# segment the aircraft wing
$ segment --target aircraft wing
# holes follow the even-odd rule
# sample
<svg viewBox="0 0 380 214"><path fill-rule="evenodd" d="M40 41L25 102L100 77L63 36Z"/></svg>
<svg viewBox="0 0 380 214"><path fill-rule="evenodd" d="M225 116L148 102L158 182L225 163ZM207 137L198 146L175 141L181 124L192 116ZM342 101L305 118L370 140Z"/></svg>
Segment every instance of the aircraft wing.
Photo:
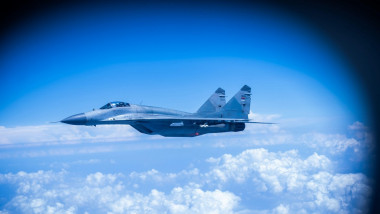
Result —
<svg viewBox="0 0 380 214"><path fill-rule="evenodd" d="M277 124L275 123L265 122L261 122L253 121L248 119L232 118L212 118L190 117L165 117L160 116L156 117L140 117L132 118L118 117L106 119L109 120L115 121L134 122L182 122L186 122L184 121L202 124L207 123L247 123L268 124Z"/></svg>
<svg viewBox="0 0 380 214"><path fill-rule="evenodd" d="M135 119L138 121L182 121L201 122L208 122L206 121L225 123L250 123L269 124L274 124L276 123L264 122L259 122L253 121L246 119L227 118L144 118L142 119Z"/></svg>

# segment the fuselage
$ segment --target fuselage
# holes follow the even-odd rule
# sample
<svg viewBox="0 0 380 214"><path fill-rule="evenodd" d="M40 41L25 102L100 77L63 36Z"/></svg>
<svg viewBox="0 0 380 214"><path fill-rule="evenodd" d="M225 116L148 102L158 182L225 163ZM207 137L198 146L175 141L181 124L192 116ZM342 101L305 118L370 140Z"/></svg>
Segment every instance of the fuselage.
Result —
<svg viewBox="0 0 380 214"><path fill-rule="evenodd" d="M164 136L179 137L190 137L197 136L209 133L231 132L243 131L245 128L245 123L249 122L248 115L250 111L251 93L251 88L245 84L226 104L225 92L222 88L218 88L202 106L198 110L196 113L191 113L163 108L150 106L134 105L124 102L117 101L108 103L99 109L84 113L74 115L63 120L61 122L74 125L85 125L89 126L104 125L121 124L130 125L141 133L153 135L156 134Z"/></svg>
<svg viewBox="0 0 380 214"><path fill-rule="evenodd" d="M148 118L153 119L165 117L184 117L192 115L191 113L168 109L157 107L150 106L136 105L131 104L130 106L126 107L122 107L107 109L100 109L84 113L87 119L87 123L84 125L89 125L112 124L133 124L135 120Z"/></svg>
<svg viewBox="0 0 380 214"><path fill-rule="evenodd" d="M75 115L74 115L61 121L65 123L75 125L84 125L91 126L102 125L121 124L130 125L141 133L152 135L156 134L169 137L190 137L197 136L209 133L216 133L234 131L243 131L245 127L245 123L232 124L221 121L196 121L188 120L186 119L195 117L210 118L221 117L221 115L215 113L203 114L191 113L158 107L130 104L129 106L105 109L99 109Z"/></svg>

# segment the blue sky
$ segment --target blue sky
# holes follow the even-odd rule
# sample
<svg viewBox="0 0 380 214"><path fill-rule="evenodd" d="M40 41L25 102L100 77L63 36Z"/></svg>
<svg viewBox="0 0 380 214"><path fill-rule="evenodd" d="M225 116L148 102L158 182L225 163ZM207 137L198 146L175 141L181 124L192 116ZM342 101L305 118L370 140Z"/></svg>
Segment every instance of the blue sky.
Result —
<svg viewBox="0 0 380 214"><path fill-rule="evenodd" d="M311 26L280 9L259 6L254 10L220 7L118 7L106 6L86 8L81 7L43 13L8 34L6 45L1 49L0 140L0 207L3 211L42 212L117 212L152 210L157 212L202 213L214 210L246 213L343 212L352 210L360 212L371 188L366 154L372 149L365 100L360 86L350 74L350 64L334 49L334 45ZM113 100L119 100L195 112L217 87L225 88L228 99L245 83L253 88L251 111L255 120L273 122L278 125L258 126L250 125L245 132L203 136L196 138L169 138L145 136L127 126L80 127L49 123L77 113L89 111Z"/></svg>

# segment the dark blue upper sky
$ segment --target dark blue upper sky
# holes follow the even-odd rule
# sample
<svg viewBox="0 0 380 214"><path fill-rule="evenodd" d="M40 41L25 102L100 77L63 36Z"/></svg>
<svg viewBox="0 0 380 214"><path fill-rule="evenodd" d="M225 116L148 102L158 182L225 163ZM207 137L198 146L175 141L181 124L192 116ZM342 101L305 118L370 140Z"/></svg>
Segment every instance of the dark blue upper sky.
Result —
<svg viewBox="0 0 380 214"><path fill-rule="evenodd" d="M334 115L347 118L354 116L348 121L365 120L365 112L360 89L348 74L350 69L331 44L310 26L283 11L259 5L255 10L247 10L243 8L211 7L172 7L160 5L145 7L131 7L102 5L90 8L86 7L64 8L58 11L46 12L25 22L21 27L8 34L6 46L1 49L0 67L1 71L0 98L0 125L9 126L45 123L79 111L87 111L114 99L173 108L181 108L186 111L195 111L215 88L223 86L231 97L242 84L250 84L256 92L253 107L265 113L309 117L330 117ZM313 111L320 108L324 113Z"/></svg>

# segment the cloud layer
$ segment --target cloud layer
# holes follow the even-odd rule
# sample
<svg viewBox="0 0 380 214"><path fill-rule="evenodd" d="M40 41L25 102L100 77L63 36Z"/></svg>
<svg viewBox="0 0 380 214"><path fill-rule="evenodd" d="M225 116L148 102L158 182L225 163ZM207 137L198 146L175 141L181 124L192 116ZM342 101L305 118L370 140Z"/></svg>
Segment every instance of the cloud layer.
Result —
<svg viewBox="0 0 380 214"><path fill-rule="evenodd" d="M368 128L358 121L347 127L347 133L330 134L315 132L298 133L291 128L283 127L279 125L256 125L249 124L244 132L232 133L211 134L201 137L205 138L213 136L206 141L213 143L213 147L225 147L238 145L242 147L262 146L279 145L306 146L320 152L328 152L332 154L339 154L351 150L358 153L364 149L368 150L372 148L372 137ZM121 142L132 141L136 141L144 139L155 140L164 138L157 136L149 136L141 134L129 126L123 125L100 126L96 127L76 126L60 125L25 126L9 128L0 126L0 148L8 148L31 147L58 145L70 145L90 143ZM260 118L264 121L271 121L280 115L255 115L255 118ZM231 139L227 141L224 139L227 135ZM52 155L58 155L62 151L58 151ZM200 144L192 144L192 146ZM204 145L204 142L200 142Z"/></svg>
<svg viewBox="0 0 380 214"><path fill-rule="evenodd" d="M303 158L294 150L283 152L271 152L266 149L247 149L238 155L225 154L219 157L205 160L209 165L209 170L202 172L196 168L178 172L164 173L154 169L144 172L106 174L99 172L88 174L85 178L72 176L69 172L40 171L33 173L19 172L15 174L9 173L0 175L0 183L14 185L17 189L17 193L4 208L3 212L63 213L86 212L131 213L232 213L236 212L291 213L342 213L355 212L360 213L371 190L369 186L367 177L361 173L335 173L333 164L326 156L315 153ZM273 205L263 209L256 209L257 204L246 204L245 197L252 198L252 202L260 203L263 197Z"/></svg>
<svg viewBox="0 0 380 214"><path fill-rule="evenodd" d="M1 161L10 158L26 158L45 157L49 160L53 157L65 155L78 155L80 160L74 158L66 162L50 162L47 166L54 165L57 170L53 171L48 168L35 172L19 172L0 174L0 185L7 186L9 192L6 204L2 205L2 212L43 213L168 213L364 213L367 199L371 194L370 179L363 173L353 173L348 166L356 161L359 165L365 159L353 158L365 154L372 148L372 138L368 128L358 121L347 127L346 133L295 132L288 128L278 125L248 126L244 132L202 136L198 138L184 139L143 136L128 126L113 126L89 127L58 125L50 125L19 127L12 128L0 127L0 146L4 150L0 153ZM169 167L145 169L140 171L119 169L108 174L98 169L105 164L99 155L85 160L83 154L98 153L109 153L138 148L147 150L177 148L176 152L186 153L200 149L210 152L216 150L224 152L212 157L206 151L204 159L191 162L189 167L174 170ZM82 167L92 167L96 170L85 174L67 170ZM279 115L269 115L262 120L269 121Z"/></svg>

